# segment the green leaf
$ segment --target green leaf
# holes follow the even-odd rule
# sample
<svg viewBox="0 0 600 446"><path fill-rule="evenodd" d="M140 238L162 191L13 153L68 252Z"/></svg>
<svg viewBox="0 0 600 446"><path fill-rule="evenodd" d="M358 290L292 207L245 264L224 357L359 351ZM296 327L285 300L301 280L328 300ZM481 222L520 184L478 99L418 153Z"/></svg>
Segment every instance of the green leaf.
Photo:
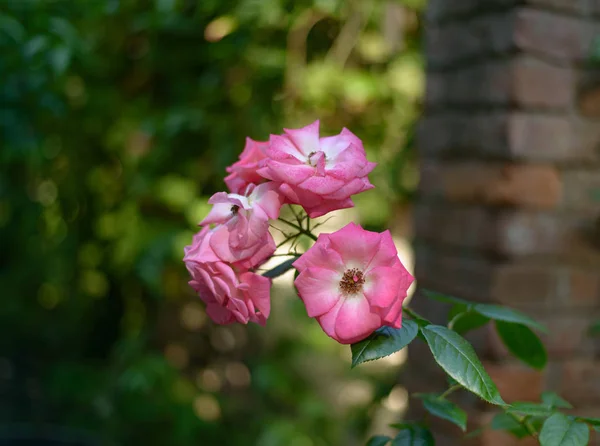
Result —
<svg viewBox="0 0 600 446"><path fill-rule="evenodd" d="M591 336L595 336L600 335L600 321L597 321L589 328L588 333Z"/></svg>
<svg viewBox="0 0 600 446"><path fill-rule="evenodd" d="M411 320L404 320L400 329L385 326L377 330L365 339L357 343L351 345L352 357L352 368L362 363L382 358L397 352L408 345L417 335L418 331L418 327L417 323Z"/></svg>
<svg viewBox="0 0 600 446"><path fill-rule="evenodd" d="M490 319L521 324L537 329L545 333L548 330L541 324L532 319L528 316L516 310L502 306L485 304L477 304L472 308L479 313L490 318Z"/></svg>
<svg viewBox="0 0 600 446"><path fill-rule="evenodd" d="M562 413L556 413L545 421L539 435L539 439L541 446L584 446L588 444L589 438L589 429L586 424L570 419Z"/></svg>
<svg viewBox="0 0 600 446"><path fill-rule="evenodd" d="M592 427L595 431L600 432L600 418L582 417L576 417L577 422L578 421L582 421L592 426Z"/></svg>
<svg viewBox="0 0 600 446"><path fill-rule="evenodd" d="M412 425L404 429L399 432L392 442L390 446L434 446L435 442L431 432L425 427L416 425Z"/></svg>
<svg viewBox="0 0 600 446"><path fill-rule="evenodd" d="M495 322L497 333L509 351L516 357L533 368L540 370L544 368L547 362L547 354L543 344L535 333L528 327L524 325L496 320Z"/></svg>
<svg viewBox="0 0 600 446"><path fill-rule="evenodd" d="M468 301L448 295L441 293L429 290L423 289L425 296L429 298L440 302L454 304L465 305L469 306L473 304Z"/></svg>
<svg viewBox="0 0 600 446"><path fill-rule="evenodd" d="M297 257L288 260L278 265L272 269L262 274L264 277L273 278L280 276L287 272L289 270L293 268L292 265L297 259Z"/></svg>
<svg viewBox="0 0 600 446"><path fill-rule="evenodd" d="M491 430L503 430L509 432L513 435L518 438L526 438L529 434L526 428L509 415L503 412L498 414L492 419L491 426Z"/></svg>
<svg viewBox="0 0 600 446"><path fill-rule="evenodd" d="M471 345L457 333L443 326L430 325L421 329L425 337L435 359L440 366L453 378L464 387L492 404L503 405L507 404L502 400L497 388L485 370Z"/></svg>
<svg viewBox="0 0 600 446"><path fill-rule="evenodd" d="M547 417L555 413L555 410L543 404L527 402L514 402L506 411L516 413L527 416L534 416Z"/></svg>
<svg viewBox="0 0 600 446"><path fill-rule="evenodd" d="M466 431L467 415L462 409L453 403L445 399L441 399L437 394L421 394L419 396L422 400L424 406L427 411L433 415L451 422L460 427L463 432Z"/></svg>
<svg viewBox="0 0 600 446"><path fill-rule="evenodd" d="M379 436L374 436L370 438L366 445L367 446L383 446L387 445L391 438L386 436L382 436L378 435Z"/></svg>
<svg viewBox="0 0 600 446"><path fill-rule="evenodd" d="M449 324L449 328L455 331L461 335L481 327L489 322L489 318L478 313L474 311L468 311L459 313L453 318Z"/></svg>
<svg viewBox="0 0 600 446"><path fill-rule="evenodd" d="M557 394L553 392L547 392L542 392L541 398L543 403L550 407L570 409L574 407L569 403L569 402L565 400Z"/></svg>

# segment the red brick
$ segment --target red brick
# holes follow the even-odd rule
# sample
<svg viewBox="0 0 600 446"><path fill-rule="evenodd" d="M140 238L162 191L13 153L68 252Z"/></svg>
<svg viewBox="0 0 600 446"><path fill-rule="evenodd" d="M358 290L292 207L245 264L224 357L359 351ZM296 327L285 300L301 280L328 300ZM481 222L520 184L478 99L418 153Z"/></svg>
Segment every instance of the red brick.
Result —
<svg viewBox="0 0 600 446"><path fill-rule="evenodd" d="M580 92L578 100L579 109L582 115L589 117L596 117L596 118L600 116L600 84L596 85L587 87Z"/></svg>
<svg viewBox="0 0 600 446"><path fill-rule="evenodd" d="M510 403L514 401L538 401L544 388L544 376L542 372L531 369L523 365L515 363L509 363L499 364L484 362L485 368L496 385L502 397L506 402Z"/></svg>
<svg viewBox="0 0 600 446"><path fill-rule="evenodd" d="M534 58L526 56L521 56L514 61L512 74L513 80L511 96L514 102L525 107L564 108L570 106L573 100L574 80L573 70L569 68L560 68Z"/></svg>
<svg viewBox="0 0 600 446"><path fill-rule="evenodd" d="M571 125L567 117L540 115L529 113L515 113L510 116L508 135L510 152L514 157L530 160L562 160L571 158L571 142L570 138L571 132Z"/></svg>
<svg viewBox="0 0 600 446"><path fill-rule="evenodd" d="M596 307L600 304L600 268L587 270L579 269L573 269L570 273L568 299L568 303L573 306Z"/></svg>
<svg viewBox="0 0 600 446"><path fill-rule="evenodd" d="M600 379L598 379L598 372L600 369L600 361L589 359L575 359L562 362L562 376L559 393L575 405L575 407L586 404L593 405L600 405Z"/></svg>
<svg viewBox="0 0 600 446"><path fill-rule="evenodd" d="M516 21L514 39L518 47L526 51L536 52L564 61L582 60L586 58L594 35L589 24L586 20L562 15L546 11L523 8L518 12Z"/></svg>
<svg viewBox="0 0 600 446"><path fill-rule="evenodd" d="M600 213L600 168L591 170L570 170L563 173L564 183L564 187L563 206L568 209L597 209Z"/></svg>
<svg viewBox="0 0 600 446"><path fill-rule="evenodd" d="M530 307L538 308L550 304L556 304L562 283L564 283L565 273L564 268L541 264L533 264L529 262L519 262L515 263L507 263L497 266L493 275L491 294L493 300L509 306Z"/></svg>
<svg viewBox="0 0 600 446"><path fill-rule="evenodd" d="M506 212L498 220L498 225L496 247L502 254L513 256L559 254L564 251L568 238L568 231L564 223L557 215L519 211Z"/></svg>

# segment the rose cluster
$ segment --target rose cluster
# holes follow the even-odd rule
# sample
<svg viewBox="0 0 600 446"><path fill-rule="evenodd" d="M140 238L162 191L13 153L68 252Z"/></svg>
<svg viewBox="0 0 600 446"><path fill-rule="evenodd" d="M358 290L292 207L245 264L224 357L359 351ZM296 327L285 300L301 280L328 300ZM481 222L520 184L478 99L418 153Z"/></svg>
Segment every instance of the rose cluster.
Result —
<svg viewBox="0 0 600 446"><path fill-rule="evenodd" d="M319 120L301 129L285 129L282 135L271 135L268 142L258 142L248 138L240 159L226 170L230 174L224 179L229 191L216 193L209 199L212 209L200 224L202 228L185 249L184 261L191 276L190 284L206 304L206 311L213 321L220 324L255 322L264 325L270 313L270 279L255 271L274 254L276 245L269 231L269 221L278 218L282 204L300 205L312 219L336 210L354 206L351 196L373 188L367 176L376 165L368 160L361 140L345 128L337 136L319 137ZM389 231L378 233L367 231L352 223L332 234L320 234L314 245L293 263L299 274L295 283L309 316L315 318L327 334L341 343L354 343L384 325L397 328L401 326L402 302L413 279L401 263Z"/></svg>

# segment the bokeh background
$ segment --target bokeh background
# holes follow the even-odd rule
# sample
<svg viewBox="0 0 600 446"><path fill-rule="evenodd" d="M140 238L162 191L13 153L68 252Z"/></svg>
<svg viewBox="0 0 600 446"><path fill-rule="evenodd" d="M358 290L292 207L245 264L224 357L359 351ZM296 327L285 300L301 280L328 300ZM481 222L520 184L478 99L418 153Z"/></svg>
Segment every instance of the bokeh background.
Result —
<svg viewBox="0 0 600 446"><path fill-rule="evenodd" d="M350 371L350 351L329 339L307 315L291 288L289 275L276 282L272 293L274 312L267 326L214 326L187 285L182 253L209 207L205 201L215 192L224 190L225 167L236 160L247 136L258 139L320 119L323 133L334 134L346 126L363 139L370 160L380 163L370 178L377 188L356 198L357 207L327 223L332 230L352 218L372 230L392 229L400 244L411 232L406 217L417 180L413 134L423 88L421 41L423 0L0 0L0 303L0 443L29 438L34 444L211 445L310 446L361 445L371 432L386 433L387 424L400 419L407 397L398 380L403 354Z"/></svg>

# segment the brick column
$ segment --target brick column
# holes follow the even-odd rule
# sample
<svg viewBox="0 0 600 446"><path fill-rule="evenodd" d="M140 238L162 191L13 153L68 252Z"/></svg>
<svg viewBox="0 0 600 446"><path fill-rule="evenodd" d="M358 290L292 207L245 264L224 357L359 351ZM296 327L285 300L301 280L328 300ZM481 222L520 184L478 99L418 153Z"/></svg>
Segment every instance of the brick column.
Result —
<svg viewBox="0 0 600 446"><path fill-rule="evenodd" d="M419 197L415 211L416 275L420 286L479 301L497 302L521 309L547 325L550 331L544 338L550 357L549 367L538 373L511 359L500 346L489 328L470 336L505 399L536 400L544 389L559 391L583 413L600 417L600 344L585 333L593 320L600 319L600 75L588 62L593 40L600 37L600 0L429 0L426 28L427 90L418 141L421 160ZM411 375L418 391L440 386L440 374L420 371ZM446 309L417 298L413 306L437 321ZM478 439L480 445L513 444L491 433ZM424 359L416 346L409 362L414 370ZM441 436L458 434L450 429Z"/></svg>

